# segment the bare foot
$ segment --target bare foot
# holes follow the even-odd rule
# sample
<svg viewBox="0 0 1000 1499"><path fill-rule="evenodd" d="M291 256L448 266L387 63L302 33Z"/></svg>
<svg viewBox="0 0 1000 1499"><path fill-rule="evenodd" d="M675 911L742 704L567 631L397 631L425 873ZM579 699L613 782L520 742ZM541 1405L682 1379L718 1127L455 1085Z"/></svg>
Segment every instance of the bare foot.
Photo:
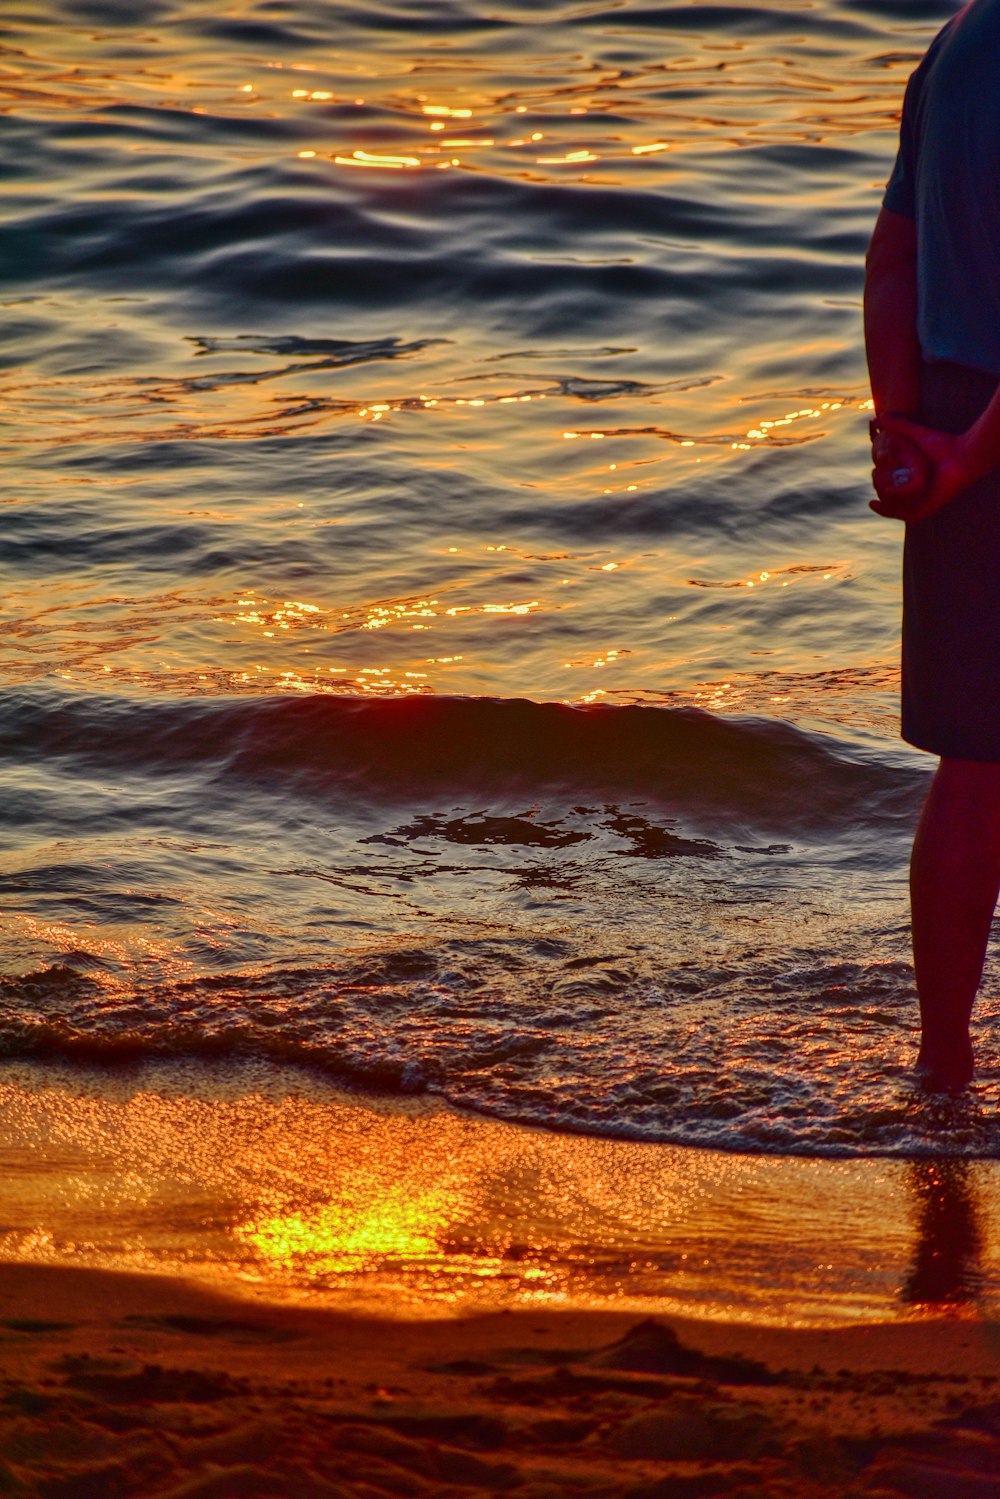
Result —
<svg viewBox="0 0 1000 1499"><path fill-rule="evenodd" d="M968 1086L974 1076L974 1060L971 1041L957 1047L951 1048L939 1047L933 1050L922 1045L917 1061L916 1070L919 1085L924 1091L932 1093L959 1093Z"/></svg>

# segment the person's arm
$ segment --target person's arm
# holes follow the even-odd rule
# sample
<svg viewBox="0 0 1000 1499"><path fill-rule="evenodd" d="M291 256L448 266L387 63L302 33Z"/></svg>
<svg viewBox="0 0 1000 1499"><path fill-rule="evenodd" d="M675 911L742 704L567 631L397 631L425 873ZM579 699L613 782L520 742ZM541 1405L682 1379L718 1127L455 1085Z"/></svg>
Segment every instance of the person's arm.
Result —
<svg viewBox="0 0 1000 1499"><path fill-rule="evenodd" d="M876 418L891 414L914 417L919 413L921 353L917 331L917 241L915 220L882 207L877 220L867 254L864 293L864 331L869 373Z"/></svg>
<svg viewBox="0 0 1000 1499"><path fill-rule="evenodd" d="M866 258L864 294L864 332L875 418L871 425L873 469L872 480L878 498L869 504L878 513L901 519L911 519L918 504L927 496L932 466L923 451L887 429L886 420L914 417L919 412L922 357L917 329L917 236L914 218L883 206L875 225Z"/></svg>
<svg viewBox="0 0 1000 1499"><path fill-rule="evenodd" d="M911 419L919 409L921 355L916 326L916 230L914 220L883 208L877 221L867 256L864 305L866 350L878 428L874 443L877 463L879 442L901 438L916 445L932 467L927 486L919 494L895 495L885 492L870 504L879 514L912 522L926 518L1000 464L1000 387L983 413L965 433L955 435L926 427Z"/></svg>

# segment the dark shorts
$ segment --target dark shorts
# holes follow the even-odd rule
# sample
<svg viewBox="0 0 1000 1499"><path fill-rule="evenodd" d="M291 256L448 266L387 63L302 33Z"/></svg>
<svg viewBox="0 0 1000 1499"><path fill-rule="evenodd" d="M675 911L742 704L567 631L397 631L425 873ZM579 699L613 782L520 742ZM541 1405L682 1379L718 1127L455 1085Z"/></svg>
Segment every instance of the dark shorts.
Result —
<svg viewBox="0 0 1000 1499"><path fill-rule="evenodd" d="M1000 473L997 469L924 522L906 528L903 576L902 737L911 744L939 755L967 760L1000 762ZM952 432L964 431L986 407L998 383L994 377L955 364L930 362L923 367L922 420L928 425Z"/></svg>

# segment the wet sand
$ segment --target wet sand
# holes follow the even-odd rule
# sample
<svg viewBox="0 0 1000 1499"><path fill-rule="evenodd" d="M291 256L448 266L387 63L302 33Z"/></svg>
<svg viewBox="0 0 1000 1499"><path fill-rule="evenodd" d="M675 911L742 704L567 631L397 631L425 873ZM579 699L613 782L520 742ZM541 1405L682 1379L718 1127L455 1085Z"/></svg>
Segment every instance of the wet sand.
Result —
<svg viewBox="0 0 1000 1499"><path fill-rule="evenodd" d="M160 1064L113 1069L7 1064L0 1073L0 1260L182 1276L249 1298L395 1316L476 1316L505 1309L600 1310L800 1326L889 1321L943 1307L986 1318L1000 1315L1000 1165L995 1161L854 1159L754 1156L541 1131L455 1110L439 1099L353 1095L301 1069Z"/></svg>

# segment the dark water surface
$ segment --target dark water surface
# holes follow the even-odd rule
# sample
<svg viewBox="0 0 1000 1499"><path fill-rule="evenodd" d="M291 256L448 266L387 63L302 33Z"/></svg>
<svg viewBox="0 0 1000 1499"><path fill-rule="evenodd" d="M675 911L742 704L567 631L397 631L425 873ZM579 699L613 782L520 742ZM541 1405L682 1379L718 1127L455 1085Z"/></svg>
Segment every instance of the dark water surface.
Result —
<svg viewBox="0 0 1000 1499"><path fill-rule="evenodd" d="M0 841L0 1039L8 1054L90 1062L235 1055L303 1063L378 1090L430 1091L505 1117L575 1130L775 1153L1000 1153L995 1060L986 1037L978 1089L943 1118L910 1091L915 1019L904 904L906 844L929 764L896 740L899 531L867 512L866 391L859 320L863 251L891 160L901 88L946 11L923 3L392 5L103 3L8 5L0 32L4 448L0 732L5 791Z"/></svg>

